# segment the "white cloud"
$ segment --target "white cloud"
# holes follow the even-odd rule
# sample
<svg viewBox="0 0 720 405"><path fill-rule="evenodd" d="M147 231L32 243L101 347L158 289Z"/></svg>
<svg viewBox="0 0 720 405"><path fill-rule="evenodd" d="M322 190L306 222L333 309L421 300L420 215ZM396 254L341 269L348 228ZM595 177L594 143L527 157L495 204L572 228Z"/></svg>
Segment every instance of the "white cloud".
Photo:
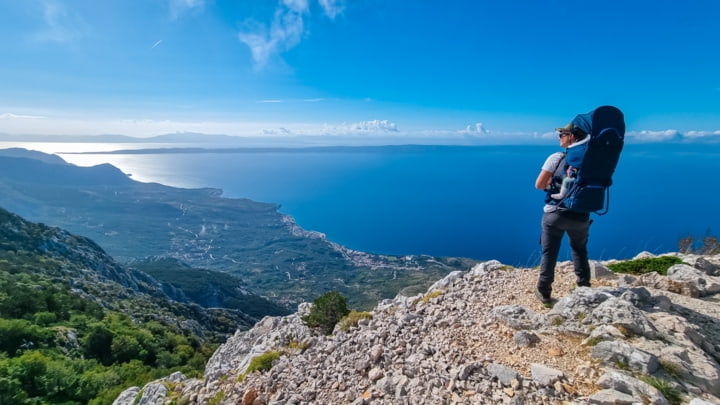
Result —
<svg viewBox="0 0 720 405"><path fill-rule="evenodd" d="M482 123L476 123L473 125L469 125L462 131L461 132L472 135L488 135L489 131L484 127Z"/></svg>
<svg viewBox="0 0 720 405"><path fill-rule="evenodd" d="M344 0L317 0L323 9L325 13L329 18L333 19L339 14L341 14L344 9Z"/></svg>
<svg viewBox="0 0 720 405"><path fill-rule="evenodd" d="M352 134L376 135L392 133L398 133L398 129L396 124L387 120L370 120L347 124L333 125L325 124L322 134L333 135L354 135Z"/></svg>
<svg viewBox="0 0 720 405"><path fill-rule="evenodd" d="M28 120L43 119L47 117L42 116L29 115L25 115L9 113L2 113L4 114L0 114L0 119L5 120L12 120L16 119L21 120Z"/></svg>
<svg viewBox="0 0 720 405"><path fill-rule="evenodd" d="M715 137L720 137L720 130L715 130L717 131L689 131L683 134L685 138L693 139L697 139Z"/></svg>
<svg viewBox="0 0 720 405"><path fill-rule="evenodd" d="M45 1L41 3L43 20L46 28L34 34L33 38L38 41L42 41L64 43L73 41L84 36L88 26L79 14L71 12L70 10L66 9L64 5L56 1Z"/></svg>
<svg viewBox="0 0 720 405"><path fill-rule="evenodd" d="M307 0L283 0L282 3L291 10L298 13L303 13L307 12L309 8Z"/></svg>
<svg viewBox="0 0 720 405"><path fill-rule="evenodd" d="M679 131L672 129L661 131L651 131L647 130L637 131L630 131L626 132L626 141L649 142L655 142L668 141L677 139L681 138Z"/></svg>
<svg viewBox="0 0 720 405"><path fill-rule="evenodd" d="M282 53L298 45L305 34L305 24L304 19L311 15L308 0L281 0L276 9L272 21L269 25L253 20L246 22L247 28L238 34L238 39L249 47L256 69L262 69L273 59L277 57ZM318 0L324 12L329 18L334 19L344 8L342 0Z"/></svg>
<svg viewBox="0 0 720 405"><path fill-rule="evenodd" d="M204 8L206 0L169 0L168 7L169 5L170 14L173 19L176 19L187 13L197 10L201 10Z"/></svg>
<svg viewBox="0 0 720 405"><path fill-rule="evenodd" d="M295 1L289 6L278 8L275 13L273 22L269 28L261 24L255 22L250 24L255 26L248 31L239 33L238 36L239 40L247 45L250 49L253 60L257 69L261 69L266 66L271 59L282 52L290 49L297 45L301 40L304 28L303 19L301 14L302 6L295 4L300 2Z"/></svg>

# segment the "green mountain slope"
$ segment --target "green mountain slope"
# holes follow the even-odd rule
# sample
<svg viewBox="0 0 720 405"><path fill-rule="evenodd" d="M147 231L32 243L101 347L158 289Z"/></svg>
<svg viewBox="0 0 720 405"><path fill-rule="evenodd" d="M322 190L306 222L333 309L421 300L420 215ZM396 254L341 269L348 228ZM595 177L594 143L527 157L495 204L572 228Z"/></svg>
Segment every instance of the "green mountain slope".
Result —
<svg viewBox="0 0 720 405"><path fill-rule="evenodd" d="M173 258L153 258L132 263L132 267L150 275L161 283L162 290L175 300L195 302L205 308L227 308L240 309L249 315L258 319L268 315L272 316L287 315L291 312L287 309L269 300L260 297L249 291L247 286L238 278L229 274L205 269L196 269Z"/></svg>
<svg viewBox="0 0 720 405"><path fill-rule="evenodd" d="M118 264L91 240L54 227L29 222L0 208L0 403L4 405L45 403L56 404L110 404L120 391L130 385L141 384L176 371L200 375L207 360L216 346L239 327L246 328L258 320L242 312L225 309L205 309L196 304L183 303L170 300L154 278L137 270L131 270Z"/></svg>

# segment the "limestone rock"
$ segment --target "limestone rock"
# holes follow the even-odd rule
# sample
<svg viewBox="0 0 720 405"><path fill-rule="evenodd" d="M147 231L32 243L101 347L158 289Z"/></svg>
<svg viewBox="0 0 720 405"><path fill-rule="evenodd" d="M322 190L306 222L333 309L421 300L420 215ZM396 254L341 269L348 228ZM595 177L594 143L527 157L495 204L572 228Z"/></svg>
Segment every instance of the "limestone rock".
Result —
<svg viewBox="0 0 720 405"><path fill-rule="evenodd" d="M531 369L532 379L541 386L552 386L556 382L560 381L565 375L561 371L547 367L541 364L537 364L533 363L535 364L531 364Z"/></svg>
<svg viewBox="0 0 720 405"><path fill-rule="evenodd" d="M626 343L619 341L605 341L599 343L591 349L591 353L592 357L611 365L620 365L628 367L632 370L646 374L650 374L658 370L659 364L657 357L644 351L637 349Z"/></svg>
<svg viewBox="0 0 720 405"><path fill-rule="evenodd" d="M452 272L427 290L442 292L437 298L422 300L427 294L383 300L372 312L372 318L347 331L335 330L332 336L317 336L301 322L309 306L302 304L295 315L265 318L248 331L237 333L220 346L207 365L203 379L186 378L179 374L148 384L141 390L133 386L120 395L114 405L177 403L200 405L219 401L223 404L277 405L282 404L364 404L383 405L432 403L555 404L663 404L668 402L656 389L634 376L647 375L660 379L681 391L684 403L720 403L720 322L720 309L710 275L702 270L679 268L676 280L656 274L638 277L633 286L622 277L595 287L566 288L574 282L571 262L559 263L556 277L558 302L547 311L532 294L538 270L508 266L490 260L465 273ZM282 353L268 371L251 373L238 380L253 357L271 350ZM697 256L681 255L685 263L702 263ZM709 264L720 265L720 255L705 258ZM171 380L174 391L172 399L163 388Z"/></svg>
<svg viewBox="0 0 720 405"><path fill-rule="evenodd" d="M613 280L618 278L618 275L606 267L602 263L595 261L591 261L591 279L600 280Z"/></svg>
<svg viewBox="0 0 720 405"><path fill-rule="evenodd" d="M644 382L635 378L627 373L612 371L601 376L597 383L602 388L618 391L631 396L637 400L645 404L662 405L668 405L668 401L659 390Z"/></svg>
<svg viewBox="0 0 720 405"><path fill-rule="evenodd" d="M492 311L489 317L503 322L509 326L518 329L526 329L531 330L540 328L546 321L544 316L528 309L517 305L495 307Z"/></svg>
<svg viewBox="0 0 720 405"><path fill-rule="evenodd" d="M691 266L683 264L677 264L669 268L667 273L670 280L684 281L692 285L699 292L700 296L714 295L720 292L720 279L709 275Z"/></svg>
<svg viewBox="0 0 720 405"><path fill-rule="evenodd" d="M603 389L591 395L588 402L589 404L606 405L634 405L639 403L636 398L631 395L615 390L609 389Z"/></svg>
<svg viewBox="0 0 720 405"><path fill-rule="evenodd" d="M125 390L113 401L112 405L132 405L140 391L140 387L134 386Z"/></svg>

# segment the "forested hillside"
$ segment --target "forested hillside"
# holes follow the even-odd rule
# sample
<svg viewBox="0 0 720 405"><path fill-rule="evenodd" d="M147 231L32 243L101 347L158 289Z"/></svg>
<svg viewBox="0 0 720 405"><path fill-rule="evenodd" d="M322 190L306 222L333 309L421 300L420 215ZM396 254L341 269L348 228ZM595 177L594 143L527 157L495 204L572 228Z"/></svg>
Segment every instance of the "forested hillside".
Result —
<svg viewBox="0 0 720 405"><path fill-rule="evenodd" d="M258 319L239 312L222 309L204 309L198 305L171 301L157 286L157 281L141 272L129 270L117 264L89 239L71 234L60 229L28 222L4 209L0 209L0 405L39 403L70 404L110 404L120 391L130 385L140 384L175 371L199 375L216 345L237 328L250 326Z"/></svg>

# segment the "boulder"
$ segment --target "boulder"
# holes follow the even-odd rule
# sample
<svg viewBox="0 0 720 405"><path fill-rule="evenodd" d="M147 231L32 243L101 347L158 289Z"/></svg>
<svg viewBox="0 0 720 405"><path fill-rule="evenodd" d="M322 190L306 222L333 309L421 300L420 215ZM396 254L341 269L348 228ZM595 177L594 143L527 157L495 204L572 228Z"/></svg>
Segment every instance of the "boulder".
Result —
<svg viewBox="0 0 720 405"><path fill-rule="evenodd" d="M720 279L709 275L695 268L685 264L677 264L670 267L667 273L669 279L688 283L694 287L698 291L700 296L714 295L720 292Z"/></svg>
<svg viewBox="0 0 720 405"><path fill-rule="evenodd" d="M654 372L658 369L659 365L658 359L654 355L638 349L626 343L619 341L603 341L594 346L591 350L591 356L602 361L606 364L622 368L626 367L634 371L646 374L650 374Z"/></svg>

